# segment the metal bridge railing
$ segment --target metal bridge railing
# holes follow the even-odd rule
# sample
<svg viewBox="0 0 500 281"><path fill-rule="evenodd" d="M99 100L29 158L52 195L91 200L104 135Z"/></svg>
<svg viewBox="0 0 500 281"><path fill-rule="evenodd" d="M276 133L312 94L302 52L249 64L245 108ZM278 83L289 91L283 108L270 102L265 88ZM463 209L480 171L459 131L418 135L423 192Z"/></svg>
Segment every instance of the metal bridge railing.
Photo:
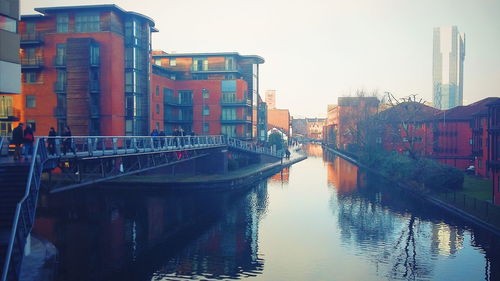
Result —
<svg viewBox="0 0 500 281"><path fill-rule="evenodd" d="M47 143L49 158L58 157L90 156L91 157L144 153L193 149L214 147L226 145L223 136L129 136L75 136L71 137L40 137L45 139Z"/></svg>
<svg viewBox="0 0 500 281"><path fill-rule="evenodd" d="M87 156L92 157L155 152L205 148L221 146L228 146L254 153L265 154L281 158L281 154L269 148L258 146L250 142L243 141L221 135L207 135L205 136L106 136L85 136L63 137L39 137L44 139L48 145L48 150L49 158L59 157Z"/></svg>
<svg viewBox="0 0 500 281"><path fill-rule="evenodd" d="M281 153L272 149L267 147L257 146L256 144L229 137L227 137L226 142L227 140L227 145L236 148L254 153L265 154L276 157L282 157Z"/></svg>
<svg viewBox="0 0 500 281"><path fill-rule="evenodd" d="M0 280L4 281L9 280L17 280L20 272L20 268L25 245L27 238L31 231L35 219L35 215L41 179L43 165L47 158L47 153L44 140L39 138L35 140L33 155L31 162L24 195L18 204L17 204L12 228L2 275ZM12 256L15 250L18 256Z"/></svg>

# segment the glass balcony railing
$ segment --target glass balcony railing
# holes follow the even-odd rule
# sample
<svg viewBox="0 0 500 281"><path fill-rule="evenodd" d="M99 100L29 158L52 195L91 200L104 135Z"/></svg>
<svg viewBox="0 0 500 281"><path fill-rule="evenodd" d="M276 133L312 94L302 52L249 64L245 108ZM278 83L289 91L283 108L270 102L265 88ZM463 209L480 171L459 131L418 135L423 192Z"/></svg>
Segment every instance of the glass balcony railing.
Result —
<svg viewBox="0 0 500 281"><path fill-rule="evenodd" d="M44 63L43 62L43 58L40 56L36 56L38 57L28 58L21 58L21 64L23 68L36 68L43 67Z"/></svg>

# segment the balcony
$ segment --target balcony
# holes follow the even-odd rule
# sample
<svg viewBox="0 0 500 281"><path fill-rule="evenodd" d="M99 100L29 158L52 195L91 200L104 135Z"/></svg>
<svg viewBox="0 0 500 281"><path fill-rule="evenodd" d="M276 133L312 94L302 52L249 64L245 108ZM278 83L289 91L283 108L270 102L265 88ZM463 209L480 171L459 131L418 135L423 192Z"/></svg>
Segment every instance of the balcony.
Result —
<svg viewBox="0 0 500 281"><path fill-rule="evenodd" d="M21 34L20 35L20 44L21 46L34 45L42 44L43 42L43 37L41 33L23 33Z"/></svg>
<svg viewBox="0 0 500 281"><path fill-rule="evenodd" d="M39 56L32 58L21 58L21 63L22 69L39 69L43 67L44 65L43 61L43 57Z"/></svg>
<svg viewBox="0 0 500 281"><path fill-rule="evenodd" d="M57 93L66 93L66 90L67 86L65 81L58 81L54 82L54 92Z"/></svg>
<svg viewBox="0 0 500 281"><path fill-rule="evenodd" d="M237 99L230 97L231 98L226 97L222 97L220 101L221 102L221 106L228 107L235 107L248 106L252 106L252 101L249 99Z"/></svg>
<svg viewBox="0 0 500 281"><path fill-rule="evenodd" d="M180 118L176 117L178 118L166 118L164 122L167 123L192 123L193 121L193 119L191 118Z"/></svg>
<svg viewBox="0 0 500 281"><path fill-rule="evenodd" d="M246 117L248 118L241 118L231 119L221 118L221 124L246 124L244 123L250 124L251 122L251 117Z"/></svg>
<svg viewBox="0 0 500 281"><path fill-rule="evenodd" d="M92 93L99 93L100 91L100 85L98 80L90 80L89 83L89 91Z"/></svg>
<svg viewBox="0 0 500 281"><path fill-rule="evenodd" d="M239 67L222 67L210 66L207 68L200 68L192 66L191 68L191 72L194 73L238 73L240 72L238 68Z"/></svg>
<svg viewBox="0 0 500 281"><path fill-rule="evenodd" d="M193 105L193 101L191 100L180 100L180 102L177 98L169 97L164 100L164 105L176 106L181 107L192 107Z"/></svg>
<svg viewBox="0 0 500 281"><path fill-rule="evenodd" d="M66 63L65 58L64 56L56 56L54 57L53 66L56 68L64 68L66 67Z"/></svg>
<svg viewBox="0 0 500 281"><path fill-rule="evenodd" d="M53 111L54 116L57 118L66 118L66 113L67 115L66 108L61 106L56 106Z"/></svg>

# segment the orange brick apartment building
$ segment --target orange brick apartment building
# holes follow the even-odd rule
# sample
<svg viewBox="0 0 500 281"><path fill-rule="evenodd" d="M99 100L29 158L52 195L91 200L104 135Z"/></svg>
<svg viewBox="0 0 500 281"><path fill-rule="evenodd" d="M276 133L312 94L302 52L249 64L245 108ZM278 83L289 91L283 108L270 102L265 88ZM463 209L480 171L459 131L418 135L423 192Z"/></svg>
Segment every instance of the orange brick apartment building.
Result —
<svg viewBox="0 0 500 281"><path fill-rule="evenodd" d="M244 56L234 53L170 54L151 51L151 33L157 32L152 19L138 13L126 11L115 5L78 6L41 8L34 9L41 14L22 16L18 27L21 37L22 95L20 119L33 125L38 135L46 135L50 127L55 127L59 133L67 124L71 127L74 135L149 135L152 129L164 130L167 134L177 129L198 134L224 134L249 140L257 135L258 119L262 114L252 114L258 106L259 91L258 87L259 67L264 61L260 56Z"/></svg>

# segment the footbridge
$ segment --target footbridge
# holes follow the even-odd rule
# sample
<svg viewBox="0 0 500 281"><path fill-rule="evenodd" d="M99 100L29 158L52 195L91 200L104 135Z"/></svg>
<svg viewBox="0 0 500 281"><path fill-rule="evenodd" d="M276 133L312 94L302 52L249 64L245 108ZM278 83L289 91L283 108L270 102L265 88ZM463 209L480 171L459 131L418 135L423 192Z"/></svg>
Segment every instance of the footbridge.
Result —
<svg viewBox="0 0 500 281"><path fill-rule="evenodd" d="M86 136L64 137L36 137L31 158L15 161L9 156L0 157L0 267L2 271L0 281L17 280L26 242L33 226L39 191L42 184L52 192L59 192L125 176L191 161L206 172L227 173L228 155L246 154L259 161L278 161L283 156L272 149L218 134L217 136L156 136L152 137L128 136ZM0 155L3 148L7 146L4 138L0 137Z"/></svg>

